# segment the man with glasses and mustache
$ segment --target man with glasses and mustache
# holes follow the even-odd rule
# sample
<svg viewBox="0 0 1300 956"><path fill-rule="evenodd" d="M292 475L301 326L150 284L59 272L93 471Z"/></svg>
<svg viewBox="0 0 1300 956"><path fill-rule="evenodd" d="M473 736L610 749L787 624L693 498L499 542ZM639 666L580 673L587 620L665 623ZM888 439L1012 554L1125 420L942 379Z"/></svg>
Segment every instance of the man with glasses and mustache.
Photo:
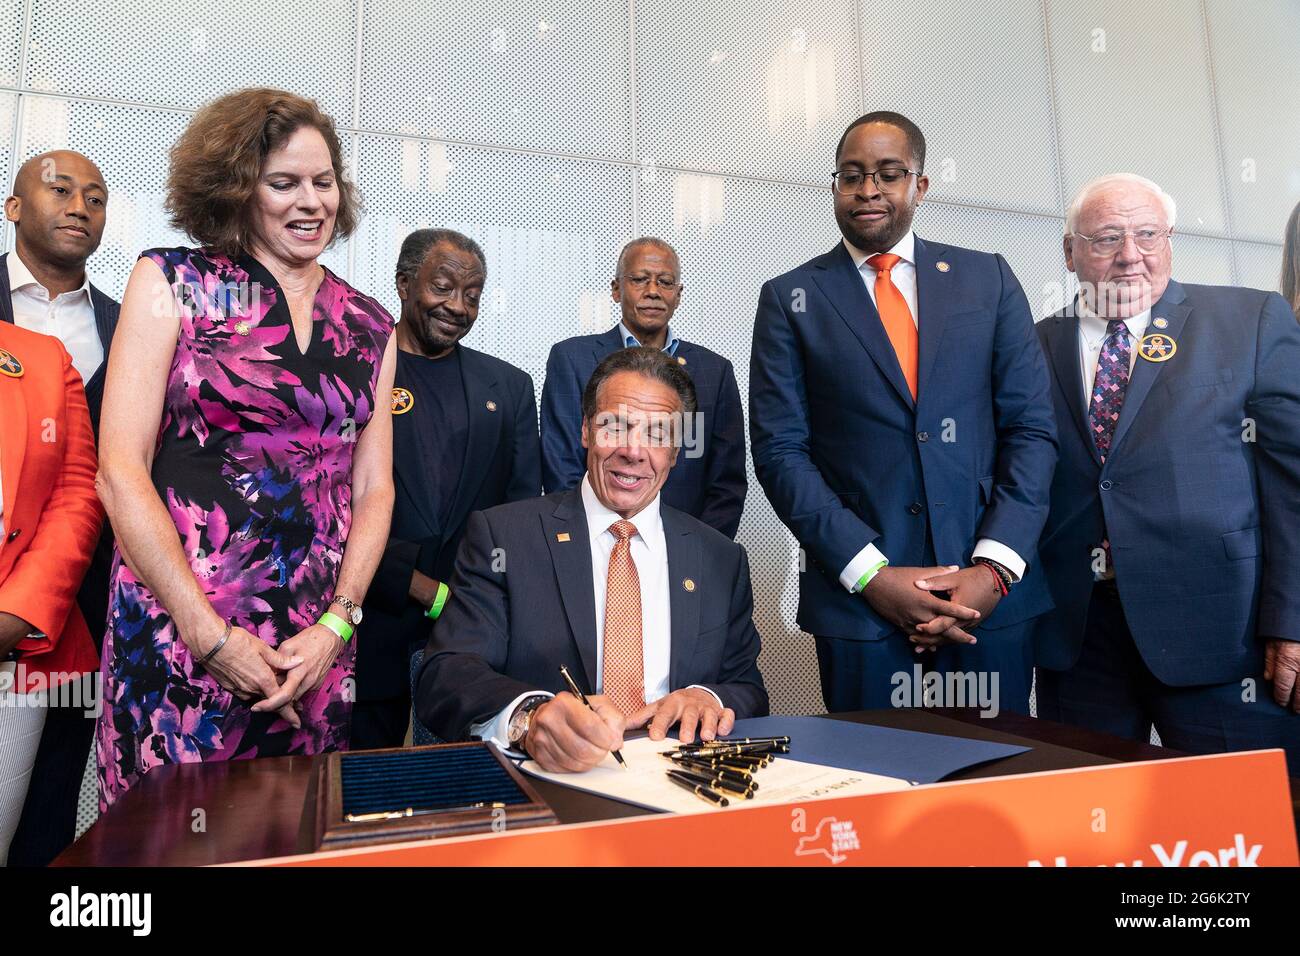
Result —
<svg viewBox="0 0 1300 956"><path fill-rule="evenodd" d="M448 582L456 552L470 512L540 494L540 457L535 396L531 376L513 365L460 344L477 319L486 272L485 254L475 241L450 229L422 229L409 234L401 249L395 273L402 314L396 327L398 359L392 398L395 500L389 541L362 608L367 637L358 644L357 687L350 742L353 749L402 746L410 716L411 653L423 646L449 595Z"/></svg>
<svg viewBox="0 0 1300 956"><path fill-rule="evenodd" d="M913 214L928 190L924 136L912 121L894 112L875 112L859 118L847 129L836 151L832 199L843 241L828 252L765 284L759 298L750 374L750 431L756 474L776 512L804 549L797 624L815 636L825 704L833 712L911 704L912 693L894 693L920 669L983 675L996 684L998 707L1027 714L1032 671L1028 623L1050 606L1046 586L1035 566L1035 549L1046 513L1057 442L1045 362L1033 339L1033 319L1021 287L1003 257L920 240L912 231Z"/></svg>
<svg viewBox="0 0 1300 956"><path fill-rule="evenodd" d="M584 475L585 459L581 443L582 426L581 399L583 387L601 359L619 349L641 345L661 349L691 375L698 394L699 412L688 425L686 446L664 489L664 501L734 538L738 529L747 491L743 412L731 361L710 350L679 338L671 325L684 289L678 255L665 241L645 236L629 242L620 252L610 293L622 312L616 327L604 333L572 337L552 346L541 400L542 480L547 493L575 487Z"/></svg>
<svg viewBox="0 0 1300 956"><path fill-rule="evenodd" d="M1164 745L1194 753L1284 747L1293 776L1300 768L1300 487L1300 330L1285 300L1273 292L1179 283L1171 278L1176 204L1155 182L1132 174L1111 174L1084 185L1068 209L1063 255L1081 285L1075 301L1037 326L1054 382L1051 395L1060 434L1060 459L1052 484L1051 509L1039 551L1056 608L1036 624L1039 716L1146 742L1154 725Z"/></svg>

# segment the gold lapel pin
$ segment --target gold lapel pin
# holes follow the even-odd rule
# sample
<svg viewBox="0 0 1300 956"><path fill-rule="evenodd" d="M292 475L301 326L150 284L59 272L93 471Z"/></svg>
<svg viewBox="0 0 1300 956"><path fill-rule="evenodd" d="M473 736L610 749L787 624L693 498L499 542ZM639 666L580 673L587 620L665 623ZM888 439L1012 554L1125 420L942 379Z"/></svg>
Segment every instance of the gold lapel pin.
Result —
<svg viewBox="0 0 1300 956"><path fill-rule="evenodd" d="M690 578L683 579L683 587L688 592L693 592L696 587L695 581Z"/></svg>
<svg viewBox="0 0 1300 956"><path fill-rule="evenodd" d="M687 360L683 357L679 357L678 356L677 361L679 365L685 365Z"/></svg>
<svg viewBox="0 0 1300 956"><path fill-rule="evenodd" d="M1172 358L1176 352L1176 343L1171 336L1157 333L1145 336L1139 341L1138 348L1139 356L1148 361L1157 363L1166 361Z"/></svg>
<svg viewBox="0 0 1300 956"><path fill-rule="evenodd" d="M488 411L495 412L497 409L497 404L491 400L486 401L486 407Z"/></svg>
<svg viewBox="0 0 1300 956"><path fill-rule="evenodd" d="M392 414L399 415L409 412L413 407L415 402L413 394L407 388L395 387L392 391Z"/></svg>
<svg viewBox="0 0 1300 956"><path fill-rule="evenodd" d="M950 270L950 265L945 261L939 260L941 261L936 262L936 269L941 272L945 273Z"/></svg>
<svg viewBox="0 0 1300 956"><path fill-rule="evenodd" d="M1153 324L1155 328L1164 329L1168 327L1168 320L1162 317L1158 317L1153 320Z"/></svg>
<svg viewBox="0 0 1300 956"><path fill-rule="evenodd" d="M557 542L561 543L565 543L570 541L570 534L566 532L561 532L556 534L556 538Z"/></svg>

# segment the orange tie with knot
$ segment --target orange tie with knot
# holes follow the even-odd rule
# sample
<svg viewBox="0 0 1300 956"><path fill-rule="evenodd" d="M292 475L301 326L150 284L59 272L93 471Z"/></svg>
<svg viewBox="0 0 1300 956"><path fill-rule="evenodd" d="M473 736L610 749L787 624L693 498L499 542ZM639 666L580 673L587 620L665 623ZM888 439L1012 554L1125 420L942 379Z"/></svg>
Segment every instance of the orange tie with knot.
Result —
<svg viewBox="0 0 1300 956"><path fill-rule="evenodd" d="M629 715L644 707L644 661L642 637L642 613L639 577L630 549L630 538L638 532L633 522L622 519L613 523L608 529L616 538L609 562L603 637L603 692L622 713Z"/></svg>
<svg viewBox="0 0 1300 956"><path fill-rule="evenodd" d="M866 261L877 270L875 286L875 298L877 310L894 349L912 397L916 400L918 389L918 330L904 297L891 279L890 271L902 258L895 254L875 254Z"/></svg>

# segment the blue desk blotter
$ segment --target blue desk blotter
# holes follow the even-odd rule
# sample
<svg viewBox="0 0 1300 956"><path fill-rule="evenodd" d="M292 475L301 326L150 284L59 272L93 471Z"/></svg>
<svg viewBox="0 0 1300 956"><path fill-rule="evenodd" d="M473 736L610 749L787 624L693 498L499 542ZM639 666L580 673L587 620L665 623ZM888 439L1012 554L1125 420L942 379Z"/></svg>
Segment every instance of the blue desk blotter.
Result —
<svg viewBox="0 0 1300 956"><path fill-rule="evenodd" d="M730 737L791 736L791 752L783 757L789 759L899 778L917 783L934 783L955 772L979 764L1029 751L1028 747L897 729L820 717L771 716L737 721Z"/></svg>

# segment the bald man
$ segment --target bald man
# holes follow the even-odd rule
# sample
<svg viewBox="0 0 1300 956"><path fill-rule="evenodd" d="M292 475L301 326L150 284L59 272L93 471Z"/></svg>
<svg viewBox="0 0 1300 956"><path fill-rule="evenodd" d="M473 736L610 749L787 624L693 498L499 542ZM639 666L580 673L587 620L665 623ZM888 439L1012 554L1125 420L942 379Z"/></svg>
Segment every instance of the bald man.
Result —
<svg viewBox="0 0 1300 956"><path fill-rule="evenodd" d="M4 208L15 233L14 251L0 257L0 320L60 339L82 379L96 437L109 347L118 317L118 303L89 282L85 262L98 248L105 228L108 190L99 168L84 155L70 150L56 150L33 156L21 165ZM21 821L10 848L10 865L45 865L73 840L77 800L93 727L80 708L51 708L48 714ZM96 645L102 640L106 611L111 538L106 527L77 598Z"/></svg>
<svg viewBox="0 0 1300 956"><path fill-rule="evenodd" d="M1164 745L1193 754L1278 747L1285 749L1292 775L1300 774L1300 365L1300 328L1285 300L1275 292L1177 282L1173 279L1175 203L1154 181L1120 172L1084 185L1067 212L1063 252L1081 287L1073 303L1036 326L1051 369L1061 454L1051 485L1051 509L1038 550L1056 608L1036 622L1038 716L1146 742L1154 725Z"/></svg>
<svg viewBox="0 0 1300 956"><path fill-rule="evenodd" d="M635 346L653 347L669 355L691 376L697 392L699 410L684 427L681 455L663 490L664 502L735 539L747 493L743 412L732 363L715 352L679 338L671 323L684 289L679 258L668 242L652 237L640 237L624 246L617 260L610 294L622 313L617 325L605 333L572 337L554 345L548 358L541 405L542 482L547 494L576 487L586 471L586 455L581 442L581 395L598 362L613 352Z"/></svg>

